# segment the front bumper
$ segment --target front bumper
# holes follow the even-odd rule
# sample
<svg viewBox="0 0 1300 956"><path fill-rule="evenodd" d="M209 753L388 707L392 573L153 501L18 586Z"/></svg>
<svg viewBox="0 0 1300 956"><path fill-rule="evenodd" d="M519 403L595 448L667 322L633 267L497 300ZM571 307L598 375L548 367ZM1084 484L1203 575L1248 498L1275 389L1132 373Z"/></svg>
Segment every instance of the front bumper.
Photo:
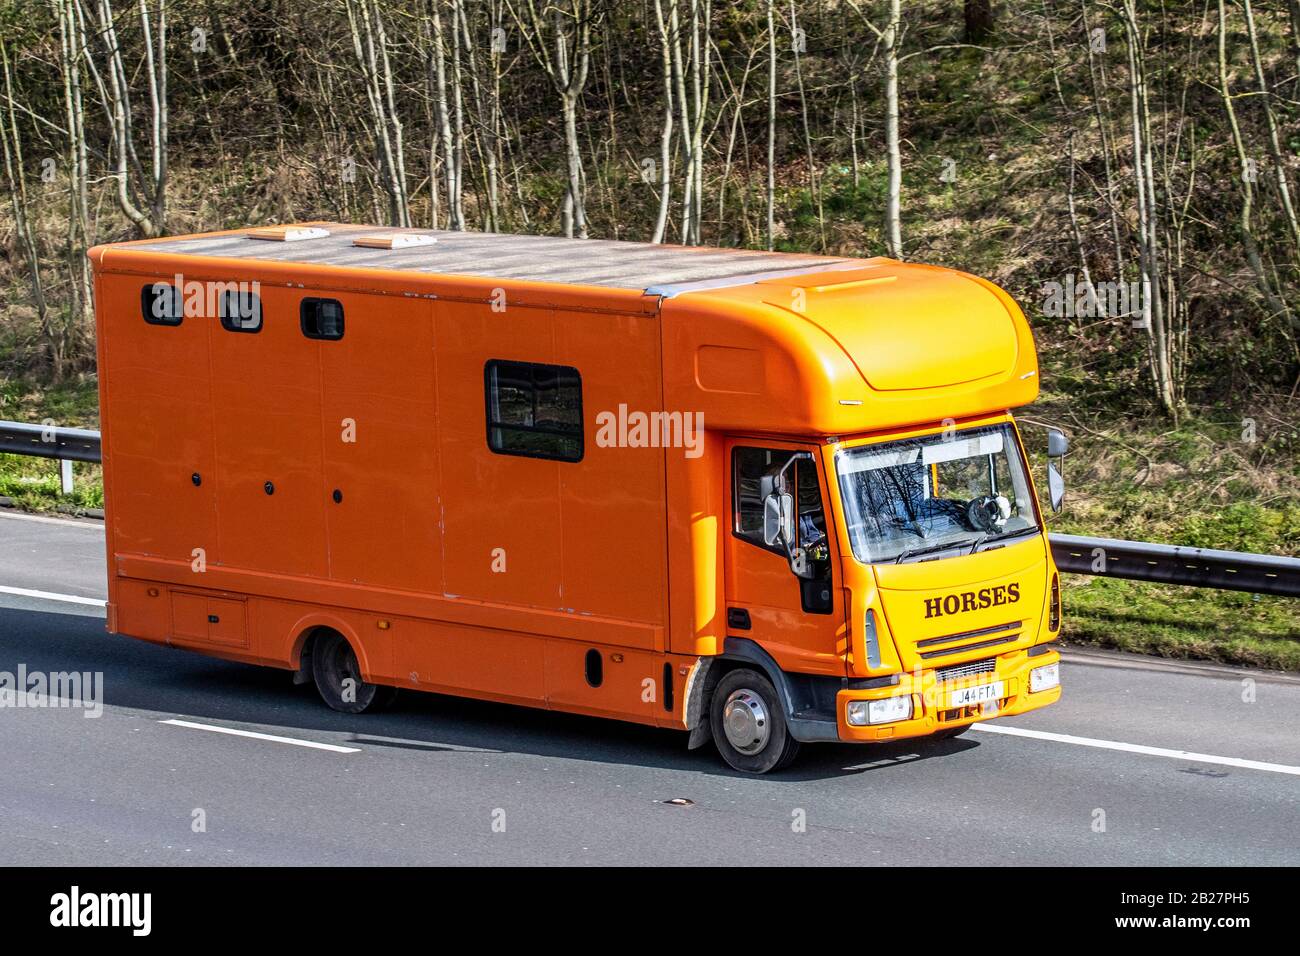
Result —
<svg viewBox="0 0 1300 956"><path fill-rule="evenodd" d="M1030 657L1030 650L1042 651L1044 645L1038 647L1011 652L995 657L995 670L977 676L939 683L935 670L904 673L896 685L866 689L843 689L836 696L836 717L839 739L848 742L872 742L919 737L985 720L1024 713L1056 702L1060 698L1061 686L1031 694L1029 675L1032 669L1059 662L1061 656L1054 648ZM910 694L913 700L913 716L909 719L887 724L864 726L848 725L846 715L849 701L874 700ZM1002 681L1004 685L1004 696L998 700L996 714L978 705L954 708L950 706L950 694L956 688Z"/></svg>

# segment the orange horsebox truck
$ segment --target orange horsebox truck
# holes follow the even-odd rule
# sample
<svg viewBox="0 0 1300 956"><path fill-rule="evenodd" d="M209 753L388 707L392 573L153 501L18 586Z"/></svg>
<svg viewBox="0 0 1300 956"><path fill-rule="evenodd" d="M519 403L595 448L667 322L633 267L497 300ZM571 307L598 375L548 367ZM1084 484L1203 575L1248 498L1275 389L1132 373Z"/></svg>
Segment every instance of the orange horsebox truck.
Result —
<svg viewBox="0 0 1300 956"><path fill-rule="evenodd" d="M94 248L111 632L224 658L290 670L335 709L354 714L382 705L403 687L686 730L691 748L712 740L730 767L757 774L788 764L803 741L873 742L960 734L976 721L1034 710L1059 699L1060 589L1020 435L1009 411L1037 397L1037 360L1029 326L1013 300L993 283L949 269L895 261L315 223L105 245ZM1064 435L1048 434L1051 499L1059 507Z"/></svg>

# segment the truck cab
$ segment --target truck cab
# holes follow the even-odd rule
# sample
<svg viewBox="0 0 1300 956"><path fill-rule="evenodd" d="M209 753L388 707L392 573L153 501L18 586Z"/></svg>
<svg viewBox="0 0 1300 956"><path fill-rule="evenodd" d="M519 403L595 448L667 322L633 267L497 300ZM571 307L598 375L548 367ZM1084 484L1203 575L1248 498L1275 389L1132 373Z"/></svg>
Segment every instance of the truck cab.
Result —
<svg viewBox="0 0 1300 956"><path fill-rule="evenodd" d="M983 280L947 269L875 259L844 267L722 288L664 290L665 386L669 404L702 409L724 485L713 489L703 467L680 461L681 484L694 492L692 620L696 651L710 661L708 730L729 763L738 769L761 773L790 761L799 742L827 740L873 742L930 735L956 736L978 720L1027 712L1059 699L1059 582L1022 440L1010 411L1037 396L1037 358L1024 314L1002 290ZM736 669L759 677L737 687ZM713 514L724 515L714 539L709 524ZM692 741L704 740L703 712ZM1052 450L1065 451L1058 432Z"/></svg>

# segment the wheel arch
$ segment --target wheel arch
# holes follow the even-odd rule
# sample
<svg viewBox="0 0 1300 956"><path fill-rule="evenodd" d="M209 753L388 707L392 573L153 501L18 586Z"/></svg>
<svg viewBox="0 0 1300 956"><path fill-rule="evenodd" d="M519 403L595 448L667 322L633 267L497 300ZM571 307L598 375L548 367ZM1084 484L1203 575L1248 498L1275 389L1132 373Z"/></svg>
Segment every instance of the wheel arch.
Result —
<svg viewBox="0 0 1300 956"><path fill-rule="evenodd" d="M813 718L793 716L807 710L796 705L798 701L808 701L809 695L803 684L821 680L833 682L837 690L844 682L839 678L787 673L761 645L748 638L726 637L722 654L707 660L710 666L703 680L698 681L700 700L689 699L687 714L691 736L688 745L691 749L701 746L711 738L707 717L713 691L720 679L731 670L746 666L754 668L767 677L776 689L783 718L792 737L801 742L824 741L839 741L839 736L834 713ZM698 723L690 723L692 716L697 716Z"/></svg>
<svg viewBox="0 0 1300 956"><path fill-rule="evenodd" d="M311 651L316 638L326 632L336 632L347 642L356 656L363 680L371 681L372 673L364 646L355 631L335 615L319 612L312 612L299 619L291 630L295 635L289 659L290 665L296 668L293 680L295 684L312 682L311 667Z"/></svg>

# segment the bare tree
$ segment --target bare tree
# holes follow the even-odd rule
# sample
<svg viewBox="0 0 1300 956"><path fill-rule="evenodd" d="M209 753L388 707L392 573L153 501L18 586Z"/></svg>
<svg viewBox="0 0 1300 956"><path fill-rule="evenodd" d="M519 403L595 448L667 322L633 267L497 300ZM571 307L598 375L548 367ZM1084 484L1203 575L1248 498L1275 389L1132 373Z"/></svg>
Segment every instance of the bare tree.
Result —
<svg viewBox="0 0 1300 956"><path fill-rule="evenodd" d="M662 0L655 0L656 25L660 38L660 61L662 72L664 96L664 114L660 132L659 181L660 192L658 213L651 239L651 243L662 243L665 236L671 203L671 192L672 138L674 130L674 58L673 54L674 38L679 28L679 14L677 0L669 0L669 10L666 15Z"/></svg>
<svg viewBox="0 0 1300 956"><path fill-rule="evenodd" d="M726 192L731 173L738 137L743 134L741 120L745 105L745 94L761 48L756 45L749 49L739 85L735 84L724 62L720 63L720 74L731 90L729 99L732 104L731 120L724 157L723 169L719 179L717 215L719 224L726 223ZM750 223L742 211L741 222L748 236L750 230ZM724 243L723 230L719 229L718 244ZM742 190L742 205L746 195Z"/></svg>
<svg viewBox="0 0 1300 956"><path fill-rule="evenodd" d="M136 126L131 96L131 74L127 68L110 0L91 0L96 3L97 30L104 57L104 67L99 71L87 57L87 64L98 87L110 128L110 150L118 205L142 237L161 235L165 227L168 171L167 34L166 0L158 0L156 27L151 25L147 0L139 0L138 9L142 34L143 68L148 89L150 108L149 164L147 168L140 160L135 137ZM76 0L80 32L86 32L81 0Z"/></svg>
<svg viewBox="0 0 1300 956"><path fill-rule="evenodd" d="M674 45L678 82L678 99L683 131L682 141L685 172L682 218L682 242L688 244L701 245L701 226L703 187L704 128L711 83L711 38L710 34L711 0L688 0L690 13L689 32L689 50L683 55L680 34Z"/></svg>
<svg viewBox="0 0 1300 956"><path fill-rule="evenodd" d="M586 84L590 63L591 31L595 18L591 0L546 0L540 9L536 0L521 0L528 18L525 22L513 3L510 8L538 63L552 83L560 98L564 128L567 179L562 216L563 229L566 236L588 238L588 230L582 162L577 129L578 104Z"/></svg>
<svg viewBox="0 0 1300 956"><path fill-rule="evenodd" d="M1251 0L1243 0L1242 4L1254 71L1266 122L1270 153L1281 202L1289 228L1294 250L1300 252L1300 224L1293 204L1286 171L1286 162L1281 146L1278 120L1272 105L1273 95L1265 75L1252 8Z"/></svg>
<svg viewBox="0 0 1300 956"><path fill-rule="evenodd" d="M1169 338L1166 327L1161 272L1159 212L1156 204L1155 173L1152 149L1153 130L1145 68L1145 40L1134 0L1122 0L1121 12L1126 33L1129 74L1130 113L1134 174L1138 206L1139 246L1139 264L1141 279L1141 318L1139 326L1147 332L1153 379L1157 397L1163 409L1176 416L1177 408L1170 358Z"/></svg>
<svg viewBox="0 0 1300 956"><path fill-rule="evenodd" d="M473 108L473 140L481 177L487 192L486 207L480 204L484 228L491 232L500 228L499 165L500 109L500 51L489 43L489 74L481 76L479 46L475 42L464 0L455 0L455 8L459 20L460 36L470 77ZM489 4L489 25L493 13Z"/></svg>
<svg viewBox="0 0 1300 956"><path fill-rule="evenodd" d="M790 20L792 39L792 50L804 137L806 158L808 166L809 188L817 209L819 237L819 248L824 251L826 246L825 216L813 147L812 133L801 61L804 34L798 22L794 0L790 2Z"/></svg>
<svg viewBox="0 0 1300 956"><path fill-rule="evenodd" d="M775 19L774 10L774 0L768 0L766 9L769 58L767 145L766 226L767 249L774 249L775 217L775 161L777 65Z"/></svg>
<svg viewBox="0 0 1300 956"><path fill-rule="evenodd" d="M32 301L42 335L46 342L53 374L56 380L63 377L63 355L62 342L51 326L40 266L39 246L29 216L30 205L23 162L22 139L18 126L13 85L8 54L5 43L0 42L0 63L7 105L7 112L0 116L0 150L3 154L4 171L14 218L15 231L20 253L25 261Z"/></svg>
<svg viewBox="0 0 1300 956"><path fill-rule="evenodd" d="M884 66L886 152L888 185L884 226L888 253L891 257L901 259L903 255L901 235L901 186L902 182L899 122L899 49L901 37L901 0L888 0L887 20L883 28L876 27L854 0L849 3L861 16L862 21L880 42Z"/></svg>
<svg viewBox="0 0 1300 956"><path fill-rule="evenodd" d="M1121 234L1119 203L1119 187L1114 167L1111 125L1108 107L1108 86L1104 63L1095 55L1092 30L1088 16L1087 0L1080 0L1081 21L1088 64L1094 114L1098 129L1105 179L1101 194L1109 215L1116 269L1115 275L1118 280L1126 274L1126 262ZM1104 40L1104 29L1101 35Z"/></svg>
<svg viewBox="0 0 1300 956"><path fill-rule="evenodd" d="M453 63L451 79L456 88L455 95L449 95L447 39L440 8L444 0L429 0L427 24L432 27L432 42L429 47L427 71L432 83L438 136L441 144L443 174L448 213L448 229L464 230L462 173L464 156L462 139L463 123L459 106L461 99L459 92L460 77L457 63ZM459 0L453 0L453 34L455 34Z"/></svg>
<svg viewBox="0 0 1300 956"><path fill-rule="evenodd" d="M70 304L71 324L88 326L93 314L91 273L85 252L91 243L88 190L90 174L82 88L83 61L90 64L86 48L86 30L80 9L74 0L53 0L59 24L59 66L67 148L68 213L64 236L64 251L71 288Z"/></svg>
<svg viewBox="0 0 1300 956"><path fill-rule="evenodd" d="M1246 259L1255 277L1258 288L1273 315L1284 319L1293 326L1300 327L1291 310L1277 291L1275 281L1264 261L1253 226L1254 192L1253 188L1254 176L1250 171L1250 161L1236 113L1228 69L1227 42L1227 17L1224 0L1218 0L1218 71L1221 97L1238 163L1238 177L1241 187L1241 200L1238 224Z"/></svg>
<svg viewBox="0 0 1300 956"><path fill-rule="evenodd" d="M371 117L371 131L380 159L381 172L388 197L390 220L394 225L406 227L411 225L404 156L403 129L396 105L395 81L390 59L387 31L377 0L345 0L354 55L361 73Z"/></svg>

